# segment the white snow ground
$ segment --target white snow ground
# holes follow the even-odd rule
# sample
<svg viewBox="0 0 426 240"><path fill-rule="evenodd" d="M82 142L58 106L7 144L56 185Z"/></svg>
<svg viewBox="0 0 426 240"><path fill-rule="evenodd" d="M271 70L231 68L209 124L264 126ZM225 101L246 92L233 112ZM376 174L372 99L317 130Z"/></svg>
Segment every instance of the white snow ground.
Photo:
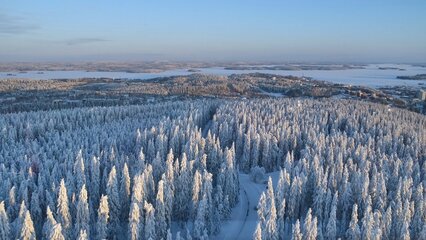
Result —
<svg viewBox="0 0 426 240"><path fill-rule="evenodd" d="M274 97L282 97L285 96L281 93L268 92L260 88L259 87L260 92L265 95L267 96Z"/></svg>

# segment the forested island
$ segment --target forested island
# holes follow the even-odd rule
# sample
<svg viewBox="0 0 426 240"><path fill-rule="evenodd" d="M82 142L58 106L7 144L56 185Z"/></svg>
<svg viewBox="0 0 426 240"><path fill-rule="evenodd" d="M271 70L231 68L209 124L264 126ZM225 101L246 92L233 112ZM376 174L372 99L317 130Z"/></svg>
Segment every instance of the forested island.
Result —
<svg viewBox="0 0 426 240"><path fill-rule="evenodd" d="M426 74L416 74L418 75L408 76L397 76L398 79L411 80L426 80Z"/></svg>

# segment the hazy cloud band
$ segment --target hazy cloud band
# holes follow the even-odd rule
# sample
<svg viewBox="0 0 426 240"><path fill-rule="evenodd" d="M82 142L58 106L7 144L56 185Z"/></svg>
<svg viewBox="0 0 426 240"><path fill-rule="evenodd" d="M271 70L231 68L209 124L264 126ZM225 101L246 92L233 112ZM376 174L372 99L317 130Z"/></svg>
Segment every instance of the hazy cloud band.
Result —
<svg viewBox="0 0 426 240"><path fill-rule="evenodd" d="M0 12L0 34L12 34L10 35L17 34L23 34L39 28L39 26L35 24L27 22L24 18L21 17L11 16Z"/></svg>

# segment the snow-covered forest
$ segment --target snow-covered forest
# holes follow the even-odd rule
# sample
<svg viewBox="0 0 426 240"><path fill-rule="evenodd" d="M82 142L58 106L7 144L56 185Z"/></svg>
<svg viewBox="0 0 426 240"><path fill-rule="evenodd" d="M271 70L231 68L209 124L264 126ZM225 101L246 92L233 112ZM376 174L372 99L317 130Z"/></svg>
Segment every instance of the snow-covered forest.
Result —
<svg viewBox="0 0 426 240"><path fill-rule="evenodd" d="M260 101L230 103L220 108L214 118L213 132L217 132L222 142L230 142L235 140L237 161L240 169L247 172L257 166L261 166L267 171L280 171L278 183L275 189L270 179L266 191L261 195L258 207L258 224L254 235L254 239L330 239L426 239L426 203L425 199L426 149L426 116L388 108L382 105L368 104L355 101L268 100Z"/></svg>
<svg viewBox="0 0 426 240"><path fill-rule="evenodd" d="M241 202L241 176L251 175L253 180L267 183L257 205L257 224L249 234L255 239L426 239L426 201L425 197L426 151L426 117L406 110L390 109L383 105L345 100L274 99L252 100L210 100L206 99L170 102L133 106L82 108L9 114L0 115L0 239L180 239L209 239L219 235L226 224L232 223L233 212ZM279 176L276 183L266 177L272 173ZM239 227L234 221L232 227Z"/></svg>

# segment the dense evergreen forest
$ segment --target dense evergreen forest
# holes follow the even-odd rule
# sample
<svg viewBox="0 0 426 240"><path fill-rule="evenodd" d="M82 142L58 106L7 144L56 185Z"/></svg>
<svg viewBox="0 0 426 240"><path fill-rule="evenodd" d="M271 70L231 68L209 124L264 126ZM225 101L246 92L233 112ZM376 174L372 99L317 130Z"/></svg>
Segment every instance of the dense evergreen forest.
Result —
<svg viewBox="0 0 426 240"><path fill-rule="evenodd" d="M426 179L426 116L400 109L390 109L384 105L347 100L270 99L234 100L205 100L174 101L132 106L80 108L7 114L0 115L0 239L153 239L213 239L232 218L231 213L240 202L240 174L250 174L255 179L267 182L267 188L261 195L256 208L258 214L257 227L253 231L253 239L426 239ZM274 184L265 174L274 172L279 174L278 184Z"/></svg>

